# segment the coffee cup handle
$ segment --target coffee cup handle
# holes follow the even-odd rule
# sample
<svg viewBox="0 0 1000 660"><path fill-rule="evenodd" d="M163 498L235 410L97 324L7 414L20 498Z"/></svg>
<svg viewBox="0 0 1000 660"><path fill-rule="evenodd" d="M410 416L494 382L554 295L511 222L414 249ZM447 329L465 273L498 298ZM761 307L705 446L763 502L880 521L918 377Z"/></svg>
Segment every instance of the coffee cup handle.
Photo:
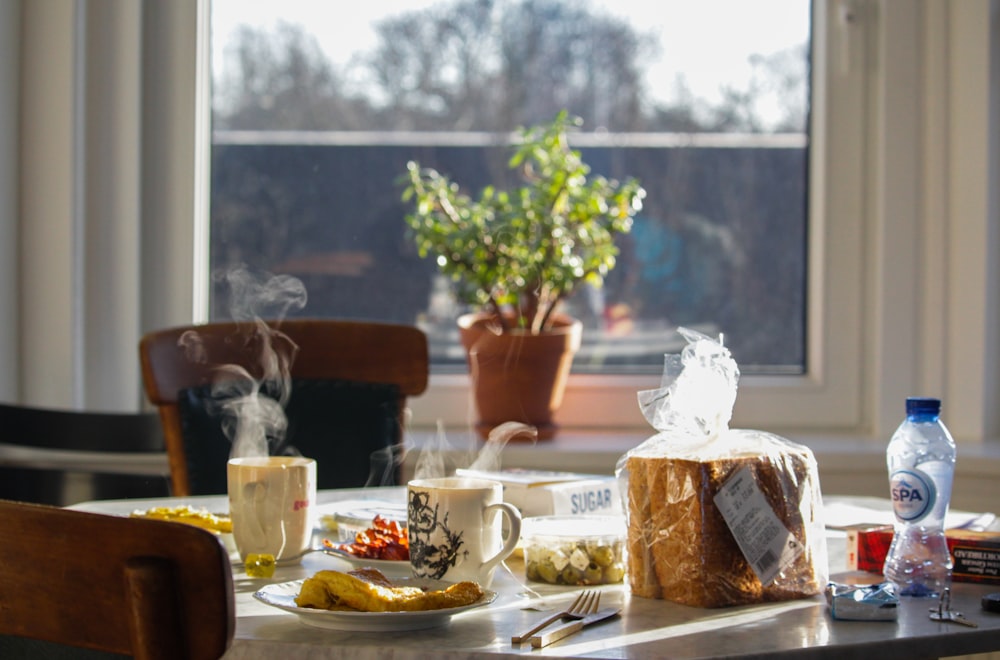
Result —
<svg viewBox="0 0 1000 660"><path fill-rule="evenodd" d="M484 510L484 517L495 509L499 509L508 518L509 530L502 549L495 555L484 562L481 567L481 573L488 574L502 561L513 553L519 541L521 526L521 515L518 509L510 503L500 502L487 505Z"/></svg>

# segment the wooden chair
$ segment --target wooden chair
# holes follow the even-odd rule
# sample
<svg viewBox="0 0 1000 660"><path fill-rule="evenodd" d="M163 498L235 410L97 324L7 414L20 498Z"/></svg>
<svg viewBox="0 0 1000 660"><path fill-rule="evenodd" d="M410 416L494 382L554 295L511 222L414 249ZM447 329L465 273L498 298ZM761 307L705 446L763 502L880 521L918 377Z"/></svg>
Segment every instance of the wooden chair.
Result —
<svg viewBox="0 0 1000 660"><path fill-rule="evenodd" d="M163 497L170 493L169 475L163 457L165 451L163 431L156 412L132 413L114 413L44 408L0 403L0 499L64 506L85 500Z"/></svg>
<svg viewBox="0 0 1000 660"><path fill-rule="evenodd" d="M3 526L0 545L0 634L101 651L131 655L138 659L213 659L221 657L232 642L235 625L234 593L231 564L222 543L212 533L196 527L173 522L102 515L27 503L0 500L0 520Z"/></svg>
<svg viewBox="0 0 1000 660"><path fill-rule="evenodd" d="M211 467L200 466L193 455L203 449L195 436L209 426L203 409L209 390L221 382L234 379L233 370L222 365L237 365L246 369L255 380L266 380L260 357L262 346L270 346L292 358L287 374L293 381L292 398L287 407L290 435L303 418L296 446L305 455L334 451L346 453L359 450L351 445L374 441L368 436L388 434L389 450L402 445L406 399L426 390L429 370L427 340L423 331L411 326L369 322L316 319L291 319L263 324L226 322L179 327L148 333L139 344L144 387L149 400L158 407L164 431L174 495L205 494L224 491L225 460L213 455ZM367 470L352 483L332 482L323 475L336 469L341 475L360 472L361 467L351 468L338 459L317 460L319 488L383 484L369 482ZM378 419L369 422L366 428L353 428L353 417L360 417L372 397L382 397L391 417L388 428L380 431ZM348 409L336 411L339 392L352 393L358 403L341 403ZM311 398L309 404L296 407L295 397ZM312 407L311 416L299 413Z"/></svg>

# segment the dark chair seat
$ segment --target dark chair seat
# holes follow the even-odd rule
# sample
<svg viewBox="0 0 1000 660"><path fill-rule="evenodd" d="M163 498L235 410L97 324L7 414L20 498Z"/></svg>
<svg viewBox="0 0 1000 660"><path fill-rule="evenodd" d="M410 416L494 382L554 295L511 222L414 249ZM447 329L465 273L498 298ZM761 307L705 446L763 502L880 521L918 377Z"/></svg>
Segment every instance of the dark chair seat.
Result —
<svg viewBox="0 0 1000 660"><path fill-rule="evenodd" d="M396 485L398 480L394 463L397 439L400 435L398 424L399 387L395 385L334 380L294 379L285 411L289 424L283 436L267 438L269 455L303 455L317 460L317 486L321 489L328 488ZM226 490L226 464L230 455L231 439L224 430L223 422L227 417L219 400L213 396L213 385L182 389L178 399L191 495L224 494Z"/></svg>

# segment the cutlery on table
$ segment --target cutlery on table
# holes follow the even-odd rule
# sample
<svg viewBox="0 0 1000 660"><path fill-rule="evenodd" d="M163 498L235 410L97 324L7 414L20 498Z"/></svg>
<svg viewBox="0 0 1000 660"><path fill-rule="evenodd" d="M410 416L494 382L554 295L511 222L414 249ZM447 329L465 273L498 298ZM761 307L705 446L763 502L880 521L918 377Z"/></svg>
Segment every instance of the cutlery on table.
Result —
<svg viewBox="0 0 1000 660"><path fill-rule="evenodd" d="M352 560L364 559L335 545L325 545L322 547L315 547L311 548L306 552L315 552L319 551L331 556L337 556Z"/></svg>
<svg viewBox="0 0 1000 660"><path fill-rule="evenodd" d="M553 614L540 622L530 629L518 635L512 636L511 641L513 645L526 641L533 635L547 626L562 619L569 618L583 619L587 614L597 611L600 599L600 593L588 590L581 592L569 607Z"/></svg>
<svg viewBox="0 0 1000 660"><path fill-rule="evenodd" d="M620 613L620 608L605 608L588 615L580 619L566 623L546 631L540 635L530 636L530 643L533 648L540 648L571 635L581 630L586 626L614 616Z"/></svg>

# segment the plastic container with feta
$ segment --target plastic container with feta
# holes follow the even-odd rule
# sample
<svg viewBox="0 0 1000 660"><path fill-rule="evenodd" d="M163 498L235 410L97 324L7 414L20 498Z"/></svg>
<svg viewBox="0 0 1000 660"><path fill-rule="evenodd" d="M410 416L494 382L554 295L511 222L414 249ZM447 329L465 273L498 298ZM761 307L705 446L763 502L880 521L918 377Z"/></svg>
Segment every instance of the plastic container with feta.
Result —
<svg viewBox="0 0 1000 660"><path fill-rule="evenodd" d="M624 516L543 516L526 518L522 526L522 542L527 578L534 581L563 585L589 585L621 583L625 573L625 548L626 534Z"/></svg>

